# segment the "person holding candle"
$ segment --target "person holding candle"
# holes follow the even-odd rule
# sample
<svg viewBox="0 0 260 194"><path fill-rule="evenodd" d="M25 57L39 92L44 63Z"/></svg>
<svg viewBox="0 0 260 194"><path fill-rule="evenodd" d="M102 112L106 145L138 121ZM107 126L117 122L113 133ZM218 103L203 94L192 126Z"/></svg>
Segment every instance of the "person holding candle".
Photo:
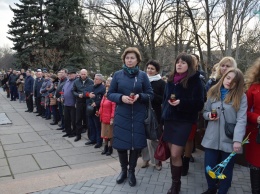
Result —
<svg viewBox="0 0 260 194"><path fill-rule="evenodd" d="M251 133L249 138L250 140L248 144L246 144L246 159L249 164L250 172L250 178L251 184L252 194L260 194L260 141L259 143L260 137L260 58L258 58L252 66L247 70L245 74L246 86L247 91L246 93L248 102L247 115L248 119L247 124L247 133Z"/></svg>
<svg viewBox="0 0 260 194"><path fill-rule="evenodd" d="M229 69L222 77L217 84L208 91L207 97L207 101L205 105L203 115L206 120L208 120L208 124L201 144L205 149L205 161L204 159L205 170L207 166L215 167L220 162L219 159L224 160L234 151L238 153L242 152L242 147L241 143L245 134L245 129L247 121L246 110L247 112L247 99L244 93L244 78L242 72L238 69ZM231 184L235 157L232 158L227 165L223 173L227 177L219 182L217 187L217 183L218 179L213 179L205 172L208 185L208 189L202 194L216 194L218 189L218 194L226 194ZM225 135L225 121L229 123L235 124L233 140ZM217 112L217 117L213 117L212 112L214 108Z"/></svg>
<svg viewBox="0 0 260 194"><path fill-rule="evenodd" d="M113 148L117 149L121 168L121 172L116 181L119 184L123 183L128 176L129 186L135 186L136 184L135 169L140 151L147 146L144 121L147 115L146 107L150 96L151 101L153 98L153 91L147 75L144 71L139 70L139 64L141 61L141 55L139 51L136 47L128 47L122 55L123 64L123 69L115 72L108 92L108 99L111 101L116 103L116 107L114 120L113 137ZM134 93L134 98L130 97L130 93ZM128 161L128 150L130 150L130 155ZM128 173L126 172L129 165Z"/></svg>

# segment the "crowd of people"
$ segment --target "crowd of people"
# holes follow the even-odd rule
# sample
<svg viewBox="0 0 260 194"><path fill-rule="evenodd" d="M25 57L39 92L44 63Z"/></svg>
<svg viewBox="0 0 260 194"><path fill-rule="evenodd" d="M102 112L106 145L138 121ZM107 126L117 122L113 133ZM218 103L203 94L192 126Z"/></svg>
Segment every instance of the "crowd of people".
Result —
<svg viewBox="0 0 260 194"><path fill-rule="evenodd" d="M201 144L205 149L205 166L213 167L225 159L233 152L242 153L242 142L246 134L250 134L250 141L246 146L246 159L249 165L252 194L260 194L260 142L260 58L246 71L245 76L237 67L236 61L231 57L224 57L212 68L212 74L206 83L205 74L199 70L199 56L181 52L177 57L166 81L160 74L160 63L154 60L148 61L145 66L145 72L141 70L139 65L142 60L139 50L134 47L128 47L122 55L123 68L106 79L102 74L96 74L93 78L89 78L87 69L82 69L78 72L73 69L61 69L56 75L45 70L37 69L35 75L30 69L26 71L22 70L18 73L11 69L7 72L2 83L8 97L12 101L19 99L20 103L26 102L28 114L33 112L47 120L52 119L51 125L60 125L57 129L64 132L63 137L75 137L74 142L81 140L82 133L87 132L88 140L84 145L92 145L96 148L103 148L102 155L111 155L115 148L118 153L121 171L116 181L119 185L127 179L130 186L136 186L135 170L140 153L143 160L142 168L148 167L150 161L158 171L162 169L162 161L155 160L154 155L159 141L147 140L146 135L144 121L147 116L147 106L150 99L155 111L163 141L167 142L170 152L170 166L172 178L172 184L167 194L178 194L181 189L181 176L188 176L189 162L193 159L191 154L199 116L203 117L207 124L204 137ZM223 172L227 177L223 180L212 179L208 174L205 167L205 172L208 188L203 194L226 194L231 186L235 157L233 157L226 166ZM234 124L233 138L228 137L225 131L226 122Z"/></svg>

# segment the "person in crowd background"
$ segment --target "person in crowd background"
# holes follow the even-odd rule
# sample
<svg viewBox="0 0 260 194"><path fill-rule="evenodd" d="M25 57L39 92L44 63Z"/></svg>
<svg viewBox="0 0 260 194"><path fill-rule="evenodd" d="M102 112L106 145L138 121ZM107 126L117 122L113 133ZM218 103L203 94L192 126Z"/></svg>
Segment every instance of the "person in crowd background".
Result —
<svg viewBox="0 0 260 194"><path fill-rule="evenodd" d="M252 194L260 194L260 138L260 58L258 58L250 68L246 71L245 76L246 88L247 92L246 93L248 102L247 115L247 134L251 133L250 136L250 140L248 144L246 144L246 159L249 165L250 171L250 178L251 184ZM256 141L258 137L258 142Z"/></svg>
<svg viewBox="0 0 260 194"><path fill-rule="evenodd" d="M43 116L44 114L44 109L42 105L41 104L41 95L40 90L42 86L44 79L42 76L42 71L41 69L37 69L36 78L34 84L34 93L36 108L36 112L39 113L35 116Z"/></svg>
<svg viewBox="0 0 260 194"><path fill-rule="evenodd" d="M201 144L205 149L204 165L206 170L206 166L215 167L219 162L219 156L221 156L221 161L225 160L233 151L240 153L242 152L242 147L241 143L243 140L245 133L245 129L247 121L246 110L247 112L247 99L244 93L244 78L242 72L238 68L234 69L229 69L222 77L217 84L210 89L208 93L208 98L204 108L204 118L209 121ZM231 184L235 157L232 157L226 167L223 173L227 177L223 180L219 181L219 186L217 189L216 179L213 179L205 172L208 188L203 194L216 194L218 189L218 194L226 194ZM226 136L225 131L225 121L229 123L235 123L234 135L233 140ZM218 117L214 117L211 113L214 108L217 112Z"/></svg>
<svg viewBox="0 0 260 194"><path fill-rule="evenodd" d="M51 82L49 73L45 70L43 71L44 73L44 80L41 87L40 92L42 98L41 101L44 109L43 113L45 114L42 117L46 119L47 120L51 119L50 111L49 106L48 91L52 86L52 82Z"/></svg>
<svg viewBox="0 0 260 194"><path fill-rule="evenodd" d="M18 98L17 93L18 95L17 89L16 82L18 78L17 73L16 75L16 70L14 70L10 73L9 78L7 84L9 85L11 98L10 102L11 101L16 101L17 96Z"/></svg>
<svg viewBox="0 0 260 194"><path fill-rule="evenodd" d="M149 99L148 94L153 100L153 91L150 83L147 74L139 69L139 64L141 61L141 55L139 51L136 47L128 47L122 55L123 69L115 72L108 92L108 99L117 104L117 107L115 113L113 135L113 148L118 151L120 166L121 164L121 172L117 178L116 182L121 185L128 176L128 181L130 186L135 186L136 184L135 169L139 155L142 149L147 146L144 124L144 122L146 115L146 105ZM128 161L128 150L130 150L130 155ZM128 174L127 173L128 164L129 165Z"/></svg>
<svg viewBox="0 0 260 194"><path fill-rule="evenodd" d="M209 79L206 85L206 91L207 91L213 86L218 83L218 82L221 78L227 71L228 70L231 68L237 68L237 64L234 58L227 56L228 57L223 57L218 64L218 68L216 69L217 71L215 75L215 79Z"/></svg>
<svg viewBox="0 0 260 194"><path fill-rule="evenodd" d="M25 98L24 83L24 76L21 74L17 80L16 82L18 90L19 96L19 102L22 103L20 102L25 102Z"/></svg>
<svg viewBox="0 0 260 194"><path fill-rule="evenodd" d="M146 63L146 71L154 93L154 98L151 102L154 110L156 114L157 121L160 126L160 130L162 130L161 117L163 96L166 83L162 79L160 75L160 65L157 61L153 60L151 60ZM158 145L158 141L147 140L147 147L142 150L142 155L143 163L141 167L145 168L149 166L149 162L151 159L151 163L156 166L154 167L158 170L161 170L162 166L162 162L155 159L154 156L155 151Z"/></svg>
<svg viewBox="0 0 260 194"><path fill-rule="evenodd" d="M34 79L31 75L31 70L27 70L26 72L26 76L25 80L24 89L26 98L27 110L24 112L29 112L29 113L33 112L33 91L34 83Z"/></svg>
<svg viewBox="0 0 260 194"><path fill-rule="evenodd" d="M87 122L86 105L86 99L87 101L84 91L85 91L87 87L91 86L94 84L92 80L89 78L88 77L88 73L86 69L82 69L80 72L80 77L74 81L73 92L73 93L76 98L76 137L74 141L76 142L80 140L81 138L81 134L84 127L87 128L88 124Z"/></svg>
<svg viewBox="0 0 260 194"><path fill-rule="evenodd" d="M103 155L105 154L108 156L112 154L113 152L112 144L113 140L113 127L115 108L116 104L115 103L108 100L107 95L108 90L110 86L111 80L112 82L112 77L109 77L106 81L106 92L104 95L100 104L99 113L99 115L101 123L101 138L104 139L105 145L104 144L104 149L101 154Z"/></svg>
<svg viewBox="0 0 260 194"><path fill-rule="evenodd" d="M64 137L70 137L68 138L75 137L76 135L76 110L75 106L76 102L76 98L74 94L73 93L73 88L76 77L76 70L71 69L73 70L68 71L68 78L64 84L64 86L63 86L60 98L60 102L63 103L64 107L64 121L65 131L67 133L62 136Z"/></svg>
<svg viewBox="0 0 260 194"><path fill-rule="evenodd" d="M178 194L180 190L181 184L182 162L182 156L184 149L184 147L187 141L192 128L192 124L196 122L198 116L198 112L202 110L204 102L203 93L203 87L200 78L200 73L195 71L194 62L192 56L186 53L180 53L175 60L173 72L170 74L165 88L164 95L162 111L162 119L164 123L164 127L163 140L169 144L169 148L171 153L170 162L172 178L172 184L170 188L167 193L170 194Z"/></svg>
<svg viewBox="0 0 260 194"><path fill-rule="evenodd" d="M52 82L52 87L48 92L48 96L50 100L50 111L53 116L53 122L49 124L51 125L57 125L60 119L60 117L58 113L58 105L56 99L56 93L58 82L58 77L54 74L52 74L50 78ZM52 100L52 104L51 102Z"/></svg>
<svg viewBox="0 0 260 194"><path fill-rule="evenodd" d="M87 87L84 93L89 99L89 103L94 109L95 113L91 115L88 115L88 124L89 130L88 137L90 141L88 142L85 144L87 145L95 144L94 148L99 148L102 146L101 131L101 124L98 112L102 98L106 91L105 87L102 83L104 78L103 78L102 74L96 74L94 78L94 85L91 87ZM89 142L90 142L92 143L90 144Z"/></svg>
<svg viewBox="0 0 260 194"><path fill-rule="evenodd" d="M68 72L68 70L66 69L61 69L58 74L59 81L58 84L56 93L56 97L58 104L58 109L61 120L61 123L59 128L56 129L58 130L64 130L65 128L63 108L63 104L60 100L60 99L62 92L63 87L67 80Z"/></svg>

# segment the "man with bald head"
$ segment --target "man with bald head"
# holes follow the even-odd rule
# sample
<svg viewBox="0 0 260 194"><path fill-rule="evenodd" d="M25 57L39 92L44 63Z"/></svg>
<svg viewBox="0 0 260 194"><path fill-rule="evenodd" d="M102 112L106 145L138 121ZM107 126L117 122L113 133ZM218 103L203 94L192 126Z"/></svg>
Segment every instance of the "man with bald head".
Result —
<svg viewBox="0 0 260 194"><path fill-rule="evenodd" d="M73 93L76 98L76 135L75 142L80 140L83 127L84 127L83 124L84 122L87 126L87 122L86 117L87 119L86 112L86 100L88 97L84 93L84 92L87 88L88 87L93 86L94 82L89 78L88 77L88 73L86 69L82 69L80 72L80 76L79 78L75 80L73 87Z"/></svg>

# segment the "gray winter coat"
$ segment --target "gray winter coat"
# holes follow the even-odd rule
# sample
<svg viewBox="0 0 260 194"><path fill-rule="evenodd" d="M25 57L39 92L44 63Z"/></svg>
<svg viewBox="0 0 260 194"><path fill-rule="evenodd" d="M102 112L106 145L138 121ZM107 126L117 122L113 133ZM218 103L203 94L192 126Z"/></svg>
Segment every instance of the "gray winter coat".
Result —
<svg viewBox="0 0 260 194"><path fill-rule="evenodd" d="M232 107L232 103L227 104L223 102L224 111L225 117L228 123L232 123L236 124L234 134L233 140L229 138L225 135L224 126L225 122L224 117L222 111L221 101L212 101L209 98L205 104L203 116L207 120L209 120L208 124L204 137L201 143L203 147L212 149L219 150L229 153L233 152L233 142L242 142L244 137L246 128L247 120L247 99L245 94L243 94L239 110L237 111ZM210 121L208 116L212 109L216 109L218 114L219 119L215 121Z"/></svg>

